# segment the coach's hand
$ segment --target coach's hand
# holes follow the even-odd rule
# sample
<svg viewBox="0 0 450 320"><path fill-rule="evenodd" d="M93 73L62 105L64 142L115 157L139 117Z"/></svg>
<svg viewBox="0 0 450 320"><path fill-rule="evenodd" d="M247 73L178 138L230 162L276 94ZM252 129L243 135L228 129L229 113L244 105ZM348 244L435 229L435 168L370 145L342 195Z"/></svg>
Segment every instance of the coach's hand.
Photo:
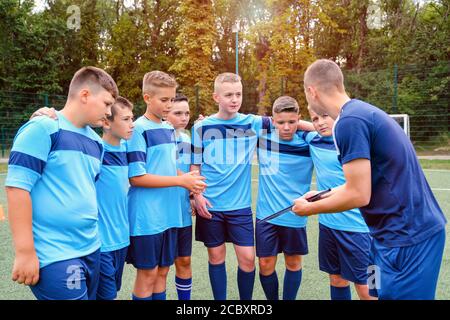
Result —
<svg viewBox="0 0 450 320"><path fill-rule="evenodd" d="M46 116L52 119L56 120L57 118L56 110L53 108L44 107L39 109L32 114L30 118L31 119L38 116Z"/></svg>
<svg viewBox="0 0 450 320"><path fill-rule="evenodd" d="M212 217L211 213L208 211L207 206L211 208L212 208L212 206L208 200L202 195L204 194L196 194L194 195L195 203L195 209L197 214L206 219L211 219Z"/></svg>
<svg viewBox="0 0 450 320"><path fill-rule="evenodd" d="M16 254L12 274L12 280L20 284L31 285L35 285L39 280L39 261L37 256L35 252L27 254Z"/></svg>
<svg viewBox="0 0 450 320"><path fill-rule="evenodd" d="M294 205L292 209L292 210L296 215L301 216L307 216L311 215L310 210L311 203L306 200L305 197L310 197L314 195L315 194L312 194L308 196L309 193L313 193L312 192L308 192L307 194L298 199L294 200Z"/></svg>

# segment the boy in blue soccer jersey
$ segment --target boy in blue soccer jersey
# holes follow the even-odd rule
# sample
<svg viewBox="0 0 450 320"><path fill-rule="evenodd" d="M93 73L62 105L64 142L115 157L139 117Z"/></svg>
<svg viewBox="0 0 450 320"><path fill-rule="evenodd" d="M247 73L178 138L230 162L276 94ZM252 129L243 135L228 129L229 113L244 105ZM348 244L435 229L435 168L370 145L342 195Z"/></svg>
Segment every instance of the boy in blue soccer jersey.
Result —
<svg viewBox="0 0 450 320"><path fill-rule="evenodd" d="M310 190L313 165L305 138L306 132L297 131L299 112L299 107L295 99L287 96L282 96L275 101L273 107L273 123L276 130L262 136L258 142L259 180L259 185L256 215L256 254L259 258L260 280L267 299L272 300L278 300L278 277L275 269L278 253L284 252L286 266L283 289L283 300L295 300L301 284L302 274L302 256L308 253L306 228L307 218L299 217L291 212L268 221L260 221L268 216L283 209L292 204L292 200L304 194Z"/></svg>
<svg viewBox="0 0 450 320"><path fill-rule="evenodd" d="M132 298L136 300L161 300L166 298L166 279L169 268L174 262L177 252L177 229L183 227L181 202L179 198L174 196L179 194L177 187L182 187L194 192L202 192L206 185L203 177L199 176L197 171L178 175L176 156L177 149L174 128L161 120L166 118L174 99L177 85L175 80L165 72L153 71L145 75L143 81L143 95L147 108L145 114L136 120L134 133L131 139L127 143L127 151L129 166L129 179L131 185L128 198L130 229L131 235L127 258L127 262L133 264L137 269L137 273Z"/></svg>
<svg viewBox="0 0 450 320"><path fill-rule="evenodd" d="M357 293L360 299L365 300L370 299L367 283L367 269L369 265L369 256L371 239L368 228L359 210L353 209L337 214L319 214L319 269L329 274L330 280L330 294L332 300L351 300L349 281L353 282ZM317 132L309 132L305 139L310 146L310 151L316 172L317 188L323 190L334 188L345 183L345 177L338 159L332 135L333 119L327 115L319 115L308 107L312 122Z"/></svg>
<svg viewBox="0 0 450 320"><path fill-rule="evenodd" d="M177 254L175 261L176 274L174 278L179 300L190 300L192 285L192 270L191 265L192 243L192 213L191 202L188 189L179 188L181 201L182 213L182 227L178 229ZM191 140L189 135L183 132L188 124L190 117L188 98L181 94L177 94L175 98L172 106L167 116L167 120L173 126L176 131L176 139L178 150L177 164L180 171L184 173L190 171L191 157Z"/></svg>
<svg viewBox="0 0 450 320"><path fill-rule="evenodd" d="M371 262L369 280L369 289L376 289L379 299L434 299L445 242L445 228L446 220L427 182L418 160L411 142L397 123L383 111L363 101L349 98L345 91L343 75L338 65L331 60L320 59L309 66L304 75L304 87L308 103L315 112L320 115L326 114L336 120L333 131L339 159L342 164L346 182L332 191L328 196L319 201L311 203L305 200L310 194L296 200L293 211L300 215L340 212L359 207L373 238L371 246Z"/></svg>
<svg viewBox="0 0 450 320"><path fill-rule="evenodd" d="M103 144L105 151L101 171L96 184L97 198L99 209L99 231L101 242L101 255L100 276L97 296L97 300L113 300L117 297L117 293L120 289L125 259L129 243L130 234L129 229L127 196L129 187L128 174L128 165L126 149L126 140L130 139L134 128L133 119L133 106L126 98L118 97L111 110L111 114L105 121L103 128Z"/></svg>
<svg viewBox="0 0 450 320"><path fill-rule="evenodd" d="M14 281L28 285L37 299L95 299L99 276L100 258L100 239L98 235L98 211L95 187L95 181L99 173L103 156L102 139L88 126L97 127L103 126L103 120L111 114L111 107L118 95L118 89L113 79L103 70L93 67L85 67L76 72L70 84L68 98L64 108L59 112L57 122L47 117L36 117L20 128L14 140L9 162L6 184L11 228L15 250L15 258L12 277Z"/></svg>
<svg viewBox="0 0 450 320"><path fill-rule="evenodd" d="M254 231L251 206L251 164L257 141L257 137L262 134L263 129L270 128L270 118L252 115L245 115L238 113L242 103L242 84L239 76L231 73L219 74L215 81L213 98L219 106L218 113L210 116L194 125L192 132L192 141L194 150L191 170L200 171L205 176L208 187L203 194L194 195L196 210L196 228L195 232L196 240L202 241L208 250L209 274L215 300L226 300L227 279L225 263L226 251L225 242L233 242L238 262L238 286L240 298L247 301L252 298L255 274Z"/></svg>

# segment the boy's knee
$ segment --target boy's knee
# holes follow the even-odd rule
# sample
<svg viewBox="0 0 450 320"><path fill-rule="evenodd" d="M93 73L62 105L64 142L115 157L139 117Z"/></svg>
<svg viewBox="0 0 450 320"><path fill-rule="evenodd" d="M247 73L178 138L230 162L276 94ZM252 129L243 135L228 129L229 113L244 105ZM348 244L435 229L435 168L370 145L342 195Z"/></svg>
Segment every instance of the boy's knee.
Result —
<svg viewBox="0 0 450 320"><path fill-rule="evenodd" d="M340 275L330 275L330 282L331 286L338 287L345 287L349 285L349 282L341 277Z"/></svg>
<svg viewBox="0 0 450 320"><path fill-rule="evenodd" d="M301 269L302 267L302 263L301 256L288 256L290 257L285 257L285 265L288 270L293 271L297 271Z"/></svg>
<svg viewBox="0 0 450 320"><path fill-rule="evenodd" d="M177 258L175 263L177 268L184 268L182 269L190 268L191 264L191 258L189 257L181 257Z"/></svg>
<svg viewBox="0 0 450 320"><path fill-rule="evenodd" d="M267 276L268 275L272 274L275 270L275 266L276 262L273 258L261 258L260 257L259 262L260 273Z"/></svg>

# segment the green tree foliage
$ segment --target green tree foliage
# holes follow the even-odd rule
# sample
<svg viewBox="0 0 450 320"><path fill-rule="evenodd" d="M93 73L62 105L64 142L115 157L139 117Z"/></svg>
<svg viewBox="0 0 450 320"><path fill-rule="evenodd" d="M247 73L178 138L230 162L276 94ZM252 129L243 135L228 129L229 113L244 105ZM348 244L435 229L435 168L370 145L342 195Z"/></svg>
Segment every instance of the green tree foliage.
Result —
<svg viewBox="0 0 450 320"><path fill-rule="evenodd" d="M182 0L176 13L183 17L183 22L180 26L178 35L176 41L178 52L177 57L170 69L177 75L178 82L180 83L182 92L188 96L193 101L196 95L195 88L198 87L199 105L199 110L195 110L194 114L203 113L212 114L216 109L212 99L212 90L214 77L212 59L216 34L213 13L212 1L208 0Z"/></svg>

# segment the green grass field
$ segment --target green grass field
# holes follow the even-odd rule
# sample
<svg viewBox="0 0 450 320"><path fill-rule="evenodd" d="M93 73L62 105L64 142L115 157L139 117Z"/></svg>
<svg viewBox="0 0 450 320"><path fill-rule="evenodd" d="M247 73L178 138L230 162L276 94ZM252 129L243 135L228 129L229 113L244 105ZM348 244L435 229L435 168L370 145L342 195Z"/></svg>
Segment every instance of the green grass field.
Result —
<svg viewBox="0 0 450 320"><path fill-rule="evenodd" d="M317 217L310 217L307 228L309 247L309 254L304 257L304 267L302 284L297 299L303 300L320 299L329 299L328 276L324 273L319 271L317 255L318 233L318 224ZM0 222L0 299L10 300L15 299L35 299L26 286L16 284L10 280L13 260L13 251L10 230L7 220ZM425 171L428 181L448 220L450 220L450 161L421 161ZM212 299L212 294L209 283L206 248L201 243L194 241L192 261L193 273L193 284L192 299ZM450 299L450 248L448 244L445 250L437 292L437 299ZM238 299L237 282L236 278L237 270L237 263L232 245L227 245L228 295L228 299ZM128 300L133 286L135 271L132 266L127 265L124 272L122 289L118 298ZM174 283L174 271L172 268L168 278L167 295L168 299L177 299ZM284 273L284 263L283 258L280 254L277 269L280 282L280 290L282 290L282 284ZM254 299L265 299L258 277L256 277L254 295ZM257 195L257 177L255 168L253 177L254 181L252 187L254 203ZM0 190L0 202L6 210L6 200L3 186ZM0 185L4 185L5 173L0 175ZM0 165L0 172L5 172L5 165ZM357 298L356 292L352 289L353 299ZM450 232L447 226L447 239L450 239Z"/></svg>

